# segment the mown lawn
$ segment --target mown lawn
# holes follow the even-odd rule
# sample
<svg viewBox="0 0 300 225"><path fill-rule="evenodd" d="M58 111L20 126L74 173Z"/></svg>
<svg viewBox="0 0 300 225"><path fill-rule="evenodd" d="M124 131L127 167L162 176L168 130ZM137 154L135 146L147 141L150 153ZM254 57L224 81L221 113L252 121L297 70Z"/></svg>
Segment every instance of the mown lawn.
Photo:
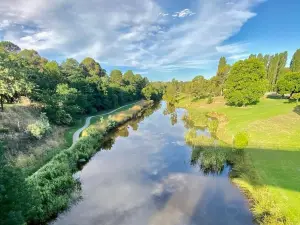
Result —
<svg viewBox="0 0 300 225"><path fill-rule="evenodd" d="M291 224L296 225L300 224L300 116L295 103L290 103L286 100L282 99L270 99L264 98L256 105L245 107L234 107L226 106L223 98L216 98L214 104L207 104L205 100L191 102L188 97L184 96L179 102L179 106L187 108L191 116L196 120L198 115L204 112L214 111L224 115L226 122L219 127L218 137L227 143L231 145L233 136L240 131L246 131L249 135L249 146L245 151L248 165L237 165L242 168L244 166L239 178L233 181L243 188L252 200L254 214L261 217L260 222L266 224ZM270 215L265 217L262 215Z"/></svg>

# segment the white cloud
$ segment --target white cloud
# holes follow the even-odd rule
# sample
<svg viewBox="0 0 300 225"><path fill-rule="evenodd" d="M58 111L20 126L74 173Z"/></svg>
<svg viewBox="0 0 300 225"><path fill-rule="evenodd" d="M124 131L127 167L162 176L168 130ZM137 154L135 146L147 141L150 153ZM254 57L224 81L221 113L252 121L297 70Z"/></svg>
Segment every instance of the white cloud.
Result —
<svg viewBox="0 0 300 225"><path fill-rule="evenodd" d="M197 13L192 12L190 9L184 9L181 11L177 12L172 15L174 17L178 17L182 18L187 16L191 16Z"/></svg>
<svg viewBox="0 0 300 225"><path fill-rule="evenodd" d="M1 30L10 26L11 24L12 23L8 20L2 20L4 21L0 22L0 30Z"/></svg>
<svg viewBox="0 0 300 225"><path fill-rule="evenodd" d="M236 43L234 44L230 44L226 45L216 46L216 48L217 52L222 53L227 53L232 54L241 53L247 51L247 44L243 43Z"/></svg>
<svg viewBox="0 0 300 225"><path fill-rule="evenodd" d="M159 13L160 16L164 17L170 15L167 13Z"/></svg>
<svg viewBox="0 0 300 225"><path fill-rule="evenodd" d="M252 12L252 8L262 0L233 0L231 5L222 0L199 0L198 8L185 9L174 14L179 18L189 17L189 20L175 20L153 0L142 0L138 1L132 0L88 0L84 1L80 0L46 0L42 1L38 0L0 0L0 19L3 38L14 42L23 48L35 49L43 53L43 51L75 58L79 60L87 56L93 57L100 61L106 61L109 65L120 66L131 66L140 71L152 70L171 71L187 68L195 69L209 67L222 55L233 57L247 52L247 44L233 43L227 45L222 44L225 40L239 32L244 23L256 14Z"/></svg>

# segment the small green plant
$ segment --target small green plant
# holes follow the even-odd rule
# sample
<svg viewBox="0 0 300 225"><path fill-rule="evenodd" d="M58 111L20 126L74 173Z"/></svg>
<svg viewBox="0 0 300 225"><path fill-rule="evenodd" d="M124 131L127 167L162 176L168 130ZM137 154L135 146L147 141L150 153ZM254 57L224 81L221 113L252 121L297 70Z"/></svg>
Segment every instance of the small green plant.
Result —
<svg viewBox="0 0 300 225"><path fill-rule="evenodd" d="M207 104L212 104L213 102L213 97L211 96L209 96L207 100Z"/></svg>
<svg viewBox="0 0 300 225"><path fill-rule="evenodd" d="M236 134L234 138L233 143L235 149L241 149L239 150L246 148L248 146L248 142L249 136L247 133L248 132L240 132Z"/></svg>
<svg viewBox="0 0 300 225"><path fill-rule="evenodd" d="M29 124L27 127L27 131L34 137L38 139L41 139L51 128L48 118L45 113L41 113L40 116L39 120L32 124Z"/></svg>
<svg viewBox="0 0 300 225"><path fill-rule="evenodd" d="M104 118L102 116L99 118L99 121L102 125L104 122Z"/></svg>
<svg viewBox="0 0 300 225"><path fill-rule="evenodd" d="M219 123L218 120L214 119L208 121L208 126L209 130L212 134L216 134L218 127Z"/></svg>

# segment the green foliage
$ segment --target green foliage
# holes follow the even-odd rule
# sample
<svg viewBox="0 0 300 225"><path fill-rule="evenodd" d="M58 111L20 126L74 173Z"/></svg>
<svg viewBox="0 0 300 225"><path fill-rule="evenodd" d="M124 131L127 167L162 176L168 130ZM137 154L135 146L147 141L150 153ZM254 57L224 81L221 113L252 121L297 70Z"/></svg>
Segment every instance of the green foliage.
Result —
<svg viewBox="0 0 300 225"><path fill-rule="evenodd" d="M3 107L4 101L8 101L15 96L26 95L32 91L34 85L26 80L27 70L25 66L19 58L15 54L10 55L4 52L0 54L0 96L1 108L3 112Z"/></svg>
<svg viewBox="0 0 300 225"><path fill-rule="evenodd" d="M298 104L300 97L300 93L294 93L291 97L291 98L296 100L297 101L297 105Z"/></svg>
<svg viewBox="0 0 300 225"><path fill-rule="evenodd" d="M196 76L192 81L191 89L192 94L195 98L200 99L205 97L209 95L209 81L207 80L202 76Z"/></svg>
<svg viewBox="0 0 300 225"><path fill-rule="evenodd" d="M291 61L290 66L290 70L293 72L300 72L300 49L298 49L294 54Z"/></svg>
<svg viewBox="0 0 300 225"><path fill-rule="evenodd" d="M11 225L24 225L26 220L31 216L35 216L33 211L34 205L39 202L35 198L35 194L32 188L25 182L25 178L21 170L14 167L9 164L5 159L1 143L0 144L0 203L1 207L0 214L0 224Z"/></svg>
<svg viewBox="0 0 300 225"><path fill-rule="evenodd" d="M101 77L105 76L106 72L106 71L101 68L100 64L93 59L89 57L86 57L80 64L80 65L85 73L86 73L86 76L97 76Z"/></svg>
<svg viewBox="0 0 300 225"><path fill-rule="evenodd" d="M263 95L266 90L266 83L264 66L262 62L258 59L252 58L253 59L248 59L244 61L240 61L234 64L230 72L225 84L225 98L230 105L243 106L256 103Z"/></svg>
<svg viewBox="0 0 300 225"><path fill-rule="evenodd" d="M208 104L212 104L213 102L213 98L210 94L210 96L208 96L207 103Z"/></svg>
<svg viewBox="0 0 300 225"><path fill-rule="evenodd" d="M283 95L289 93L290 93L291 98L294 93L299 93L300 91L300 72L290 72L286 74L278 81L277 88L278 93L282 94Z"/></svg>
<svg viewBox="0 0 300 225"><path fill-rule="evenodd" d="M219 124L219 121L216 119L210 119L212 120L208 120L208 126L210 133L215 134L216 134Z"/></svg>
<svg viewBox="0 0 300 225"><path fill-rule="evenodd" d="M110 74L110 81L119 85L122 85L123 80L123 76L121 71L119 70L112 70Z"/></svg>
<svg viewBox="0 0 300 225"><path fill-rule="evenodd" d="M17 53L22 49L18 48L20 47L16 45L9 41L1 41L0 44L0 52L1 50L1 49L7 52L10 52Z"/></svg>
<svg viewBox="0 0 300 225"><path fill-rule="evenodd" d="M167 101L169 103L175 105L177 101L178 100L180 84L179 83L177 80L173 79L172 82L168 83L164 94L163 99Z"/></svg>
<svg viewBox="0 0 300 225"><path fill-rule="evenodd" d="M46 113L41 113L39 120L32 124L29 124L27 128L27 131L34 137L38 139L41 139L51 128L50 124L46 115L44 114Z"/></svg>
<svg viewBox="0 0 300 225"><path fill-rule="evenodd" d="M230 70L230 65L228 65L225 57L221 57L219 61L218 70L215 78L214 79L216 88L220 89L220 93L217 94L223 95L223 92L224 84L227 78L228 74Z"/></svg>
<svg viewBox="0 0 300 225"><path fill-rule="evenodd" d="M249 136L246 132L241 132L237 133L234 137L234 139L233 144L235 149L239 149L240 150L246 148L248 146L248 142Z"/></svg>
<svg viewBox="0 0 300 225"><path fill-rule="evenodd" d="M150 100L157 101L161 100L163 93L163 89L160 87L155 86L155 85L151 83L149 84L145 87L142 90L142 95L143 95L145 99Z"/></svg>

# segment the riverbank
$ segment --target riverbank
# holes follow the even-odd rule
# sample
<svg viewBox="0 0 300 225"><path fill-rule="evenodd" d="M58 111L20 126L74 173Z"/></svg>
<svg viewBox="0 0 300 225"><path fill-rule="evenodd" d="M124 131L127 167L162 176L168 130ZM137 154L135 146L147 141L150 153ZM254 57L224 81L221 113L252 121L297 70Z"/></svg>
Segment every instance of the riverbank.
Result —
<svg viewBox="0 0 300 225"><path fill-rule="evenodd" d="M79 186L72 176L78 169L78 163L88 161L99 149L102 143L104 137L108 132L134 118L139 117L148 108L153 105L153 101L140 101L129 109L111 116L106 120L97 122L96 124L87 129L88 131L73 145L69 148L62 151L54 157L45 165L28 178L26 180L34 193L36 205L33 206L32 211L32 216L30 217L28 222L35 224L45 223L48 220L56 216L61 211L67 207L72 199L72 195L75 188Z"/></svg>
<svg viewBox="0 0 300 225"><path fill-rule="evenodd" d="M252 211L257 222L261 224L299 224L300 218L300 188L299 171L300 151L299 147L300 117L295 103L288 103L287 100L279 99L270 99L264 98L256 105L241 108L226 106L223 98L219 97L214 99L213 104L207 104L205 100L201 100L191 101L188 96L181 96L178 106L187 109L191 120L198 125L203 123L202 116L214 112L213 116L219 120L219 126L216 134L220 140L224 141L228 146L232 145L233 136L239 132L246 131L249 135L249 145L244 151L244 158L238 157L235 161L233 170L231 174L232 181L240 187L245 193L249 199L252 206Z"/></svg>

